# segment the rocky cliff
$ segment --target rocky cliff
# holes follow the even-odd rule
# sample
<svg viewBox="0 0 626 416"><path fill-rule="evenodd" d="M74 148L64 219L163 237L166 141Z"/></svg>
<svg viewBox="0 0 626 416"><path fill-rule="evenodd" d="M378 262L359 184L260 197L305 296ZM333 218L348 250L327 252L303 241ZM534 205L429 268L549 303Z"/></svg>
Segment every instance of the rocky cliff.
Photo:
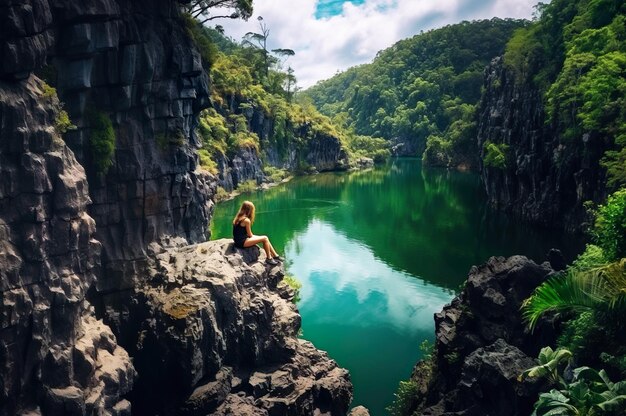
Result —
<svg viewBox="0 0 626 416"><path fill-rule="evenodd" d="M532 222L573 231L581 231L587 218L583 204L587 201L600 202L606 198L605 174L598 164L606 148L606 144L602 138L587 133L582 140L566 139L561 136L561 129L558 124L546 122L542 92L530 84L516 82L513 72L506 69L501 58L495 58L485 71L485 90L479 108L478 144L483 162L485 157L485 142L508 145L504 155L506 159L505 166L488 166L481 162L481 173L490 204Z"/></svg>
<svg viewBox="0 0 626 416"><path fill-rule="evenodd" d="M257 247L243 250L235 249L231 240L220 240L194 245L165 249L157 247L148 267L150 276L145 285L136 287L137 296L141 301L129 307L127 320L131 325L122 330L128 345L137 346L128 352L137 357L134 362L139 375L130 400L142 414L153 414L159 411L188 415L224 414L281 415L345 414L352 396L352 388L347 371L338 367L326 354L317 350L308 342L297 338L301 320L292 300L294 294L284 283L279 284L283 276L283 268L264 266L264 256ZM155 361L163 364L155 367Z"/></svg>
<svg viewBox="0 0 626 416"><path fill-rule="evenodd" d="M345 414L352 393L347 374L311 345L296 339L300 318L276 284L281 275L235 253L227 253L224 245L206 246L218 255L183 247L207 240L217 178L198 169L195 130L198 113L209 105L209 83L198 52L180 22L178 1L86 0L31 0L18 2L0 1L0 252L0 415L27 414L117 415L146 412L205 414L211 410L244 414L290 414L312 410ZM76 129L67 125L57 94ZM197 258L211 259L201 267L190 265ZM161 256L166 256L180 268L173 270Z"/></svg>
<svg viewBox="0 0 626 416"><path fill-rule="evenodd" d="M230 96L226 101L228 106L216 108L222 115L241 114L246 117L248 130L259 137L259 149L249 147L238 149L230 154L216 154L218 172L218 185L230 192L243 182L252 180L259 184L268 180L263 170L264 166L270 166L297 173L312 173L326 171L346 170L349 166L348 155L339 138L332 135L313 131L312 126L306 124L299 126L286 126L286 135L290 139L278 141L276 137L276 119L265 114L261 109L251 108L243 111L239 109L242 102Z"/></svg>
<svg viewBox="0 0 626 416"><path fill-rule="evenodd" d="M110 328L95 318L93 307L85 300L87 292L98 278L101 244L95 237L96 223L87 211L90 200L85 172L53 127L57 116L53 97L42 99L43 83L31 77L23 81L9 83L0 81L0 124L3 128L0 149L0 415L13 415L18 413L77 414L129 414L131 404L122 397L131 390L135 373L127 352L118 346Z"/></svg>
<svg viewBox="0 0 626 416"><path fill-rule="evenodd" d="M420 396L413 409L422 415L489 415L494 416L515 415L524 416L530 414L540 392L545 391L544 380L531 377L520 382L517 377L526 369L536 365L536 357L541 347L555 343L555 333L552 322L542 321L531 335L523 324L519 310L522 303L538 285L555 272L550 263L537 264L520 255L507 258L492 258L485 264L471 269L464 290L435 317L436 342L432 361L421 361L415 368L412 379L418 383ZM551 252L554 267L563 267L563 259L555 252Z"/></svg>

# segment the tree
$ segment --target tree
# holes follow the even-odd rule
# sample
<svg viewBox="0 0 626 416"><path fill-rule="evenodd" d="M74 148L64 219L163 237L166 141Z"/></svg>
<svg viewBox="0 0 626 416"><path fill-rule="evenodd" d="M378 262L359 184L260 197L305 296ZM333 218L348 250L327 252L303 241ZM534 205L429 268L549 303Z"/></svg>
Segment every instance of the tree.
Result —
<svg viewBox="0 0 626 416"><path fill-rule="evenodd" d="M267 80L269 73L269 52L267 48L267 41L269 37L270 31L266 24L263 21L263 17L259 16L257 19L259 22L260 29L260 33L254 32L249 32L245 34L243 42L244 46L249 46L261 51L264 63L264 75Z"/></svg>
<svg viewBox="0 0 626 416"><path fill-rule="evenodd" d="M185 6L185 10L189 13L203 24L208 21L219 18L229 18L234 19L241 18L246 20L252 15L253 9L252 0L192 0L189 4ZM213 14L212 11L216 9L225 10L227 11L232 10L231 14Z"/></svg>
<svg viewBox="0 0 626 416"><path fill-rule="evenodd" d="M279 71L284 62L290 57L295 55L295 50L282 48L272 49L271 52L277 56L272 56L267 46L270 30L263 20L262 15L257 18L259 22L260 32L249 32L244 35L243 45L250 47L261 52L264 66L263 71L264 81L267 86L280 79L279 83L281 87L284 80L287 84L287 96L289 97L292 83L295 83L295 78L293 75L293 71L290 67L286 74L275 74L270 80L270 67L275 64ZM271 89L275 91L276 87Z"/></svg>

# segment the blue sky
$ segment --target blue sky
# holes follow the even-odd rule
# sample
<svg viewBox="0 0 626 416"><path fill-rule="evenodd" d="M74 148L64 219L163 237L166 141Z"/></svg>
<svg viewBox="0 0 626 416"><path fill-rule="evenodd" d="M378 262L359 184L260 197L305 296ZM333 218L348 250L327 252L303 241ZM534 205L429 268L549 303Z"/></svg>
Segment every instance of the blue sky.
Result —
<svg viewBox="0 0 626 416"><path fill-rule="evenodd" d="M338 15L342 13L344 3L349 2L355 5L360 5L366 2L364 0L319 0L316 6L315 17L317 19L327 18Z"/></svg>
<svg viewBox="0 0 626 416"><path fill-rule="evenodd" d="M239 20L217 20L212 22L224 26L226 34L238 40L248 31L258 31L257 16L262 16L271 32L268 41L270 48L290 48L297 53L285 63L294 67L299 86L305 88L315 83L349 67L371 61L379 50L389 47L399 40L428 30L464 20L482 19L495 17L530 18L537 0L254 0L254 15L246 22Z"/></svg>

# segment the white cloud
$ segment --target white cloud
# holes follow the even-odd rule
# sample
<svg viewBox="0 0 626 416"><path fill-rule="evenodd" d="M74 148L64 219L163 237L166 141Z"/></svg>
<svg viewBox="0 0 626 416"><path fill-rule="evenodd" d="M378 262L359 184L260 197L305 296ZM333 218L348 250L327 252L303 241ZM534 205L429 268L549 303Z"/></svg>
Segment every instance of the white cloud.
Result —
<svg viewBox="0 0 626 416"><path fill-rule="evenodd" d="M307 87L351 66L371 61L379 50L385 49L399 40L427 30L463 20L497 17L529 18L532 14L533 7L537 0L367 0L364 4L356 6L348 2L344 4L342 14L329 18L317 20L315 14L317 0L254 0L255 15L247 22L230 20L214 21L225 27L226 34L238 40L248 31L258 31L257 16L262 16L270 29L269 46L273 48L291 48L297 53L287 61L295 69L299 87Z"/></svg>
<svg viewBox="0 0 626 416"><path fill-rule="evenodd" d="M430 331L432 327L432 316L451 300L453 293L426 282L420 278L394 269L376 257L370 248L345 236L330 224L314 218L303 232L298 234L285 248L286 257L294 262L288 269L289 273L295 275L302 284L300 293L301 299L298 306L310 322L340 322L354 327L372 325L392 327L400 333L411 334L421 331ZM331 301L341 302L342 308L325 308L325 303ZM333 294L333 300L324 296L329 293ZM315 311L312 315L306 311Z"/></svg>

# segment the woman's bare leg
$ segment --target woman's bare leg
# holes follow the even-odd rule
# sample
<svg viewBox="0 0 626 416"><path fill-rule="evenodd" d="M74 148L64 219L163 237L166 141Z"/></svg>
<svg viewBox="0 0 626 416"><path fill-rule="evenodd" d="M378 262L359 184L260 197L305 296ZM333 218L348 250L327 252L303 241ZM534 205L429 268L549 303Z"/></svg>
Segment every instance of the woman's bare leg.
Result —
<svg viewBox="0 0 626 416"><path fill-rule="evenodd" d="M270 251L272 255L272 257L278 257L278 255L273 246L269 240L268 238L268 240Z"/></svg>
<svg viewBox="0 0 626 416"><path fill-rule="evenodd" d="M257 244L262 243L267 258L270 259L276 255L271 253L273 249L271 245L267 236L258 236L254 235L246 239L243 245L247 248Z"/></svg>

